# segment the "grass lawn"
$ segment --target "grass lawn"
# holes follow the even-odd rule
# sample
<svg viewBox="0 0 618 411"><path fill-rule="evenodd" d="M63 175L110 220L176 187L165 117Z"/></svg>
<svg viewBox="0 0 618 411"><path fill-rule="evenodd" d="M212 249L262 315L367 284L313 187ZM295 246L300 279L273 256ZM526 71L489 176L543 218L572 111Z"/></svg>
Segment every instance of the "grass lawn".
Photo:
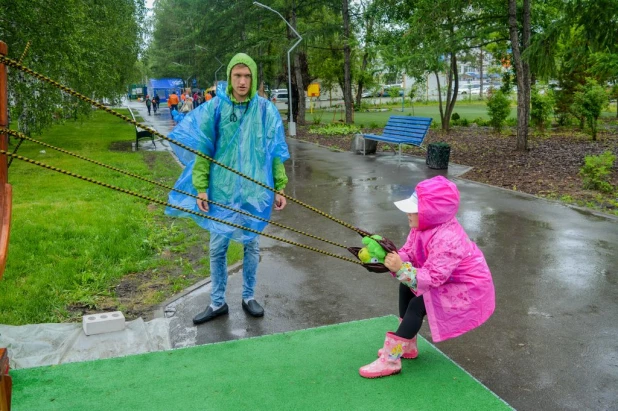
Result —
<svg viewBox="0 0 618 411"><path fill-rule="evenodd" d="M13 212L7 266L0 284L0 323L15 325L46 322L57 322L80 318L83 310L122 309L132 301L121 301L116 294L117 287L126 277L135 276L148 285L157 284L134 294L143 306L152 306L209 274L207 234L190 220L168 218L163 215L163 208L133 197L23 162L15 159L9 170L9 181L13 188ZM134 127L106 113L97 111L91 117L55 126L35 138L95 160L173 186L181 169L168 152L132 152L129 147L135 136ZM159 199L167 200L167 190L26 141L19 150L20 155ZM230 261L237 261L243 252L240 246L230 247ZM190 248L194 258L186 258Z"/></svg>
<svg viewBox="0 0 618 411"><path fill-rule="evenodd" d="M415 103L412 108L407 102L402 113L401 100L390 105L391 99L384 98L382 102L381 108L387 108L388 111L377 112L357 111L354 114L354 123L362 128L383 128L391 115L408 115L422 117L429 117L433 118L432 125L435 127L441 124L439 107L437 102L423 103ZM458 100L455 106L453 113L458 113L461 119L466 119L470 122L475 119L480 118L484 120L488 120L486 101L482 101L474 100L470 101L464 98L463 100ZM345 113L342 109L337 112L320 110L314 110L313 115L308 109L305 117L308 124L313 124L318 117L322 125L335 121L345 119ZM616 105L612 104L603 111L602 116L607 117L616 116ZM510 118L516 119L517 115L516 102L511 103L511 111ZM373 100L379 101L379 99L371 99L362 99L370 107L375 107L370 104Z"/></svg>
<svg viewBox="0 0 618 411"><path fill-rule="evenodd" d="M422 117L429 117L433 118L433 124L440 124L440 116L439 107L437 102L425 103L416 103L412 107L407 102L402 113L401 101L390 104L392 99L383 99L380 108L387 108L389 111L374 112L360 111L354 112L354 123L362 127L378 128L384 127L388 119L392 115L406 115ZM485 101L465 101L458 100L453 113L459 113L461 118L465 118L471 121L479 117L485 120L489 119ZM327 111L321 110L315 110L312 115L307 109L306 119L308 123L313 123L316 118L320 118L322 124L327 123L345 118L345 112L341 110L333 113L332 109ZM364 99L363 101L369 108L373 108L372 101L379 101L379 99ZM511 111L511 117L516 118L516 106L512 104Z"/></svg>

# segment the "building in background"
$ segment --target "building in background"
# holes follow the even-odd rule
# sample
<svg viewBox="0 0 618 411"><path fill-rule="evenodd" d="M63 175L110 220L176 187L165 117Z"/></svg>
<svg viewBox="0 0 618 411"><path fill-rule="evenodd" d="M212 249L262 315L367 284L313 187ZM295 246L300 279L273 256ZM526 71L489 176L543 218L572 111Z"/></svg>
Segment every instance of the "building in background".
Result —
<svg viewBox="0 0 618 411"><path fill-rule="evenodd" d="M166 102L168 97L173 90L176 94L180 95L183 88L183 79L177 78L162 78L160 79L150 79L147 86L147 93L151 98L158 94L161 102Z"/></svg>

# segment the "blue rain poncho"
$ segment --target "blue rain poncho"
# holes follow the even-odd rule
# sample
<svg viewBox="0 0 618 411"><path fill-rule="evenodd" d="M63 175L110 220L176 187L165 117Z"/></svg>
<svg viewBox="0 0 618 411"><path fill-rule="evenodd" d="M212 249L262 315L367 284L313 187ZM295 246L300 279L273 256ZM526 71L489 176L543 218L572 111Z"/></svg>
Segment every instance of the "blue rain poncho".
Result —
<svg viewBox="0 0 618 411"><path fill-rule="evenodd" d="M254 93L248 104L233 103L226 91L227 82L219 82L216 97L188 113L170 134L170 138L211 157L223 164L273 188L273 159L278 158L284 163L289 157L282 120L274 104ZM208 189L208 199L270 220L275 193L211 162ZM243 243L251 241L258 235L169 207L165 214L172 216L191 217L203 228ZM268 223L263 222L210 203L207 215L261 232ZM192 176L196 155L172 144L175 153L185 167L174 188L197 195L197 191L192 182ZM196 199L172 190L168 201L172 204L201 213L196 204ZM252 69L254 84L257 77ZM233 112L237 120L232 122Z"/></svg>

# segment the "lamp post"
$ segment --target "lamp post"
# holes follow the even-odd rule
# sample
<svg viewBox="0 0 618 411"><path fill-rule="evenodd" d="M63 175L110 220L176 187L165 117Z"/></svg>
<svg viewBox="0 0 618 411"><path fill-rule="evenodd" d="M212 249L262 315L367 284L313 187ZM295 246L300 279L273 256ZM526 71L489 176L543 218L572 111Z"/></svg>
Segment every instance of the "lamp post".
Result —
<svg viewBox="0 0 618 411"><path fill-rule="evenodd" d="M280 13L273 9L267 6L256 1L254 1L253 4L262 7L271 11L278 15L297 36L298 38L297 42L289 49L287 53L288 73L288 99L289 111L290 117L288 127L288 132L289 136L296 136L296 127L295 123L293 119L293 102L291 80L290 52L302 41L302 37L299 34L288 22Z"/></svg>
<svg viewBox="0 0 618 411"><path fill-rule="evenodd" d="M219 57L215 57L215 58L220 64L219 68L215 71L215 75L214 84L216 88L217 80L217 75L218 71L225 65L217 58Z"/></svg>

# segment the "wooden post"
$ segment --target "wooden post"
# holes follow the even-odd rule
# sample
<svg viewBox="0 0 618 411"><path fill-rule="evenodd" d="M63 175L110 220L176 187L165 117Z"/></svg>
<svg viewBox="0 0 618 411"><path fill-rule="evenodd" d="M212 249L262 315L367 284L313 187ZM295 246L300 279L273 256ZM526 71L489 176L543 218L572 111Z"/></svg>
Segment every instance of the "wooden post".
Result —
<svg viewBox="0 0 618 411"><path fill-rule="evenodd" d="M7 156L2 154L0 157L0 279L4 272L8 250L11 217L12 199L12 189L8 182L8 177ZM8 128L8 96L7 69L4 64L0 64L0 128ZM8 152L8 134L2 133L0 136L0 149ZM8 48L5 42L0 42L0 55L5 56L8 54Z"/></svg>
<svg viewBox="0 0 618 411"><path fill-rule="evenodd" d="M11 378L8 373L9 369L9 361L7 351L5 348L0 348L0 411L10 411L11 405L12 383Z"/></svg>

